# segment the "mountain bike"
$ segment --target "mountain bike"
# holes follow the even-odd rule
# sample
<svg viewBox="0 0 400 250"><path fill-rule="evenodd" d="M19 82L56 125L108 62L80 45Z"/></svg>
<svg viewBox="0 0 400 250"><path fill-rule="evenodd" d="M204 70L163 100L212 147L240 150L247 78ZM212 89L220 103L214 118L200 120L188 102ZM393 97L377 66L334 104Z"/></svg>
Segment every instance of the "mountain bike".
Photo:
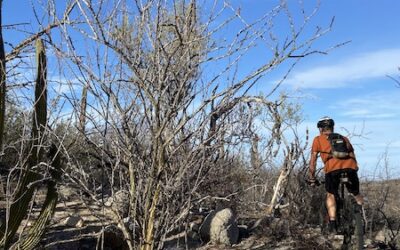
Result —
<svg viewBox="0 0 400 250"><path fill-rule="evenodd" d="M364 232L362 212L362 209L360 205L358 205L353 195L346 190L345 186L351 182L348 177L346 172L340 173L339 184L339 188L338 193L335 197L336 201L336 209L337 231L338 235L343 235L343 241L341 249L345 250L350 249L363 249L364 240L363 238ZM323 206L321 217L322 222L321 225L321 229L323 234L327 234L328 224L329 218L326 206ZM324 183L324 181L319 181L315 184L318 185Z"/></svg>
<svg viewBox="0 0 400 250"><path fill-rule="evenodd" d="M339 232L342 232L344 236L343 243L343 249L363 249L363 237L364 231L362 217L362 209L360 205L358 205L353 195L345 191L345 185L350 182L346 172L342 172L340 177L339 190L339 194L336 198L337 210L338 226Z"/></svg>

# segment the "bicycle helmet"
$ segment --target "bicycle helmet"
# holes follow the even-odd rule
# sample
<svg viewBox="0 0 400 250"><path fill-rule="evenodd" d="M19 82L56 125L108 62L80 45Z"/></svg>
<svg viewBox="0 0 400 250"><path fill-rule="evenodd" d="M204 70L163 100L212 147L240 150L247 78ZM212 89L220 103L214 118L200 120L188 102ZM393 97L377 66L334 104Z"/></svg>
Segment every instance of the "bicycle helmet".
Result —
<svg viewBox="0 0 400 250"><path fill-rule="evenodd" d="M327 116L323 117L318 121L317 126L318 128L322 128L326 127L333 128L334 126L334 120L331 118Z"/></svg>

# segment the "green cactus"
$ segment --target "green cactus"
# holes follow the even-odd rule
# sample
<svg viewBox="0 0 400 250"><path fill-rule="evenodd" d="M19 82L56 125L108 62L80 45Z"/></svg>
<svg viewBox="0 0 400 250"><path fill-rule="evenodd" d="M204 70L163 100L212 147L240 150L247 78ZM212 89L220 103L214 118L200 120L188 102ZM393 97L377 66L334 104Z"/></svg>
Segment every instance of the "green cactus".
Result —
<svg viewBox="0 0 400 250"><path fill-rule="evenodd" d="M31 170L43 160L43 146L44 135L47 119L47 83L46 79L47 73L45 50L42 40L38 39L36 43L37 75L35 90L35 99L33 116L32 121L32 142L26 164L23 167L23 174L22 179L17 187L16 196L17 199L11 204L9 220L0 227L0 248L8 248L23 219L27 214L29 204L32 198L36 186L32 184L39 179L40 175ZM53 179L47 183L48 192L39 217L35 222L33 226L25 237L19 242L17 247L21 249L33 249L40 239L44 232L45 227L54 212L58 196L55 185L60 176L59 171L61 165L57 149L54 151L55 146L52 146L52 150L50 150L50 155L54 161L52 165L54 169L51 173Z"/></svg>
<svg viewBox="0 0 400 250"><path fill-rule="evenodd" d="M35 146L40 145L40 139L42 139L47 120L47 80L47 65L46 60L45 49L42 40L38 39L36 42L36 54L37 70L37 74L35 90L35 105L33 117L32 139L34 140ZM41 150L41 147L37 147L36 151L38 157Z"/></svg>
<svg viewBox="0 0 400 250"><path fill-rule="evenodd" d="M18 243L16 247L18 249L22 249L27 250L34 249L35 247L40 241L45 231L45 227L52 217L54 213L57 204L58 196L56 185L57 181L59 181L61 177L61 158L57 147L53 144L51 147L49 154L49 158L53 159L52 166L53 168L50 173L53 179L47 183L47 193L46 198L41 210L39 217L35 221L33 225L29 230L26 236L22 238L21 242Z"/></svg>
<svg viewBox="0 0 400 250"><path fill-rule="evenodd" d="M86 121L86 117L87 99L87 95L88 85L85 85L83 88L82 93L80 110L79 123L79 128L83 134L85 133Z"/></svg>
<svg viewBox="0 0 400 250"><path fill-rule="evenodd" d="M4 128L5 120L5 114L6 108L5 110L6 100L6 65L5 54L3 37L2 32L2 28L0 28L0 153L3 149ZM2 1L0 1L0 27L2 27L2 19L1 15L2 9Z"/></svg>

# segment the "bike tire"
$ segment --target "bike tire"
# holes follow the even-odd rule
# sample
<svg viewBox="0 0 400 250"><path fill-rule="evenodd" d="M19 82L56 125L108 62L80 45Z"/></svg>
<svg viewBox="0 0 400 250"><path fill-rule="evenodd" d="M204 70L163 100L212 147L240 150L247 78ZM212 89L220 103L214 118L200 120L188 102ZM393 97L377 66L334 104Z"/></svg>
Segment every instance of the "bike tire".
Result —
<svg viewBox="0 0 400 250"><path fill-rule="evenodd" d="M321 231L322 235L328 235L328 226L329 218L328 211L326 207L326 206L325 202L324 205L320 206L319 213L319 224L321 228Z"/></svg>
<svg viewBox="0 0 400 250"><path fill-rule="evenodd" d="M343 217L345 225L344 230L344 237L342 250L343 249L363 250L364 240L364 236L363 238L364 233L363 222L361 208L356 202L353 197L349 195L344 201L344 215Z"/></svg>
<svg viewBox="0 0 400 250"><path fill-rule="evenodd" d="M354 236L354 241L353 248L356 249L360 250L363 249L364 241L364 230L363 225L362 212L360 207L358 206L360 205L355 204L354 207L354 221L355 227Z"/></svg>
<svg viewBox="0 0 400 250"><path fill-rule="evenodd" d="M354 232L354 227L353 220L354 216L353 209L350 198L349 196L345 196L341 203L343 203L341 208L340 215L339 220L340 218L340 224L341 226L339 230L340 230L343 235L343 241L342 245L341 250L345 250L354 249L353 247L352 240L352 236Z"/></svg>

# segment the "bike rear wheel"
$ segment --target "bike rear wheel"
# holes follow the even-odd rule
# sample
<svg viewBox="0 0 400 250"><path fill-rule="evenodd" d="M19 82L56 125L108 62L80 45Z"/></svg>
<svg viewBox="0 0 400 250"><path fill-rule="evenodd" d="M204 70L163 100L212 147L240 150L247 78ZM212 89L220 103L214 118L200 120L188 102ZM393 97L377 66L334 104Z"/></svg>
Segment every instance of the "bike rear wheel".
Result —
<svg viewBox="0 0 400 250"><path fill-rule="evenodd" d="M359 250L363 249L364 241L363 237L364 233L362 217L362 212L360 206L355 202L354 197L349 196L344 199L343 209L341 218L343 227L343 234L344 236L342 249L350 249Z"/></svg>
<svg viewBox="0 0 400 250"><path fill-rule="evenodd" d="M361 208L358 204L354 204L353 208L354 210L354 223L355 227L354 238L354 242L353 246L355 246L355 249L363 249L364 241L364 236L363 238L364 232L363 221L362 216L362 212Z"/></svg>

